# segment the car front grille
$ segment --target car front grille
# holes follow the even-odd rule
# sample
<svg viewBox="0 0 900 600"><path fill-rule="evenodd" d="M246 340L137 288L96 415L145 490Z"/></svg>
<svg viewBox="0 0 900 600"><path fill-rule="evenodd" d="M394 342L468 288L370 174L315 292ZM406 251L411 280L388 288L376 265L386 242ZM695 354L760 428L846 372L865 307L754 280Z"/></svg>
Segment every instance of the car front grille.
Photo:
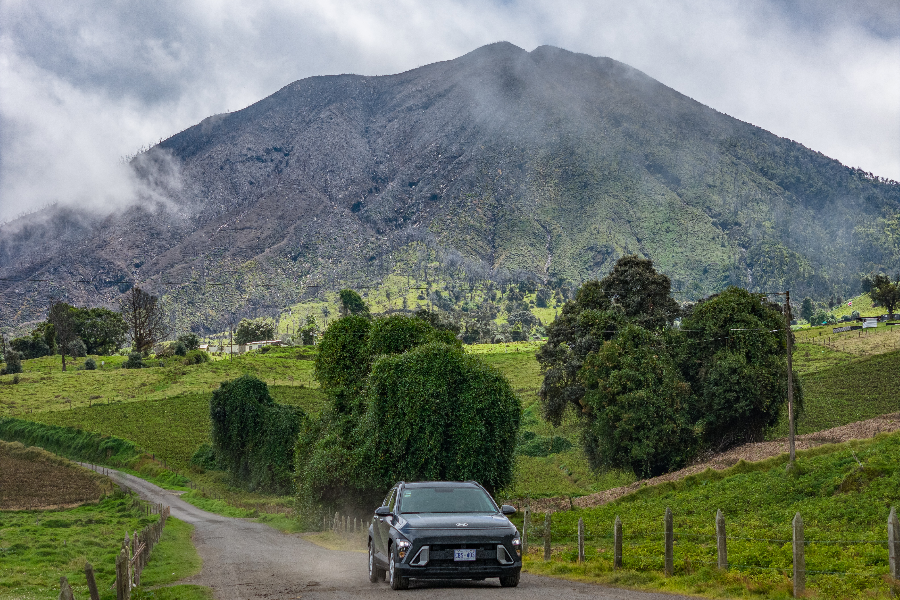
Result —
<svg viewBox="0 0 900 600"><path fill-rule="evenodd" d="M454 564L459 566L466 565L479 565L488 564L487 561L496 563L497 555L497 546L498 542L493 543L475 544L432 544L430 547L429 564L439 565L440 564ZM454 561L454 551L458 549L476 549L476 560L472 561Z"/></svg>

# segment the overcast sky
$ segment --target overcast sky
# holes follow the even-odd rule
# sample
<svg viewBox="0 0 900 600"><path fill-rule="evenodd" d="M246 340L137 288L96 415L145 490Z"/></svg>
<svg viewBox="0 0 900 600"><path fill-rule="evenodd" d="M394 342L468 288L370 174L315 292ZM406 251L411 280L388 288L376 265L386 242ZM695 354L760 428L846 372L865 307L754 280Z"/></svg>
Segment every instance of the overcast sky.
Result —
<svg viewBox="0 0 900 600"><path fill-rule="evenodd" d="M529 51L544 43L625 62L704 104L876 174L900 181L900 2L896 0L745 1L611 0L455 1L247 0L0 0L0 221L56 201L106 209L131 199L133 185L119 161L124 157L190 126L212 114L242 108L303 77L340 73L389 74L456 57L487 43L507 40Z"/></svg>

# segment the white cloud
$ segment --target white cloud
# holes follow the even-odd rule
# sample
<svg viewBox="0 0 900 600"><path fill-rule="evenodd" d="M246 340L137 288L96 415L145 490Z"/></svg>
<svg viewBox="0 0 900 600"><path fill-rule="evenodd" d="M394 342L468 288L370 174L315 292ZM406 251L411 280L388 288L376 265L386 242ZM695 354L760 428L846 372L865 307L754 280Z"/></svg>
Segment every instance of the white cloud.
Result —
<svg viewBox="0 0 900 600"><path fill-rule="evenodd" d="M243 108L295 80L309 76L352 72L371 75L395 73L436 61L451 59L486 43L506 40L529 50L542 43L620 60L705 104L878 175L900 178L900 6L894 0L870 0L847 7L842 2L801 0L756 3L640 0L572 1L531 0L490 3L460 0L438 2L345 0L295 2L219 0L160 0L152 3L87 0L83 2L0 0L0 219L56 201L110 207L129 200L135 194L117 159L216 113Z"/></svg>

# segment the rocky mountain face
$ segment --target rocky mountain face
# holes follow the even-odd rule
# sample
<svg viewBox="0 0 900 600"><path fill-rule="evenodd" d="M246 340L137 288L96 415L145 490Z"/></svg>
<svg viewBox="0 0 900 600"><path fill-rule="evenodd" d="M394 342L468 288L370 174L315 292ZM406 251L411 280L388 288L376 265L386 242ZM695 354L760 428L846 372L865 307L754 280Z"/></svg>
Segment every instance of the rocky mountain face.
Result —
<svg viewBox="0 0 900 600"><path fill-rule="evenodd" d="M706 107L622 63L543 46L531 52L499 42L453 60L386 77L346 75L306 78L241 111L212 116L135 158L131 165L153 191L143 204L103 217L53 207L0 228L0 318L15 325L36 318L52 295L78 303L111 303L134 283L165 294L196 331L220 327L227 313L272 312L317 290L376 284L387 274L460 277L468 281L530 277L543 281L579 281L603 276L621 255L636 252L652 259L688 300L735 284L762 291L792 290L797 298L851 292L862 272L900 269L900 185L845 166L817 152Z"/></svg>

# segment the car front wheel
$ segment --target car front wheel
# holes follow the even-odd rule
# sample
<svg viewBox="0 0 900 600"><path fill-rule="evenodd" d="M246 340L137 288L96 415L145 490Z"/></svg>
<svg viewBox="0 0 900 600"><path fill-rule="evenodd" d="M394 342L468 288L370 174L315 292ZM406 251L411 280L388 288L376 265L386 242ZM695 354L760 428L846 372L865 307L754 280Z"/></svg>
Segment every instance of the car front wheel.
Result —
<svg viewBox="0 0 900 600"><path fill-rule="evenodd" d="M409 582L408 578L399 576L396 572L395 567L395 556L396 552L393 546L390 552L390 558L388 574L391 589L396 590L403 590L408 588Z"/></svg>
<svg viewBox="0 0 900 600"><path fill-rule="evenodd" d="M368 561L369 571L369 581L372 583L376 583L384 580L385 576L384 570L378 568L375 562L374 551L371 539L368 546L369 563Z"/></svg>
<svg viewBox="0 0 900 600"><path fill-rule="evenodd" d="M520 572L516 572L515 574L507 576L501 576L499 579L502 587L515 587L519 584L520 578Z"/></svg>

